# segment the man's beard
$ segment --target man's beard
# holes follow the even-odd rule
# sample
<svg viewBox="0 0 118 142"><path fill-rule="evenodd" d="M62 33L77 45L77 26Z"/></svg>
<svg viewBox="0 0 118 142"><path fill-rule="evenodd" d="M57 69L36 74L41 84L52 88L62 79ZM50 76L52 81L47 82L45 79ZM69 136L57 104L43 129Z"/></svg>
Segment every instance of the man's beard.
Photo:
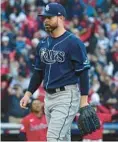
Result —
<svg viewBox="0 0 118 142"><path fill-rule="evenodd" d="M45 30L49 33L51 33L59 26L56 25L52 26L48 24L43 25L45 26Z"/></svg>

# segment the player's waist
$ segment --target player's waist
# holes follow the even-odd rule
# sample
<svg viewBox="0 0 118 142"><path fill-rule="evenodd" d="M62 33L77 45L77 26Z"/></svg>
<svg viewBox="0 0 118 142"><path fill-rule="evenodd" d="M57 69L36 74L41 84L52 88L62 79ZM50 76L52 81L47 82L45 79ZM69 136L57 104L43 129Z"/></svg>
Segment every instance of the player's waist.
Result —
<svg viewBox="0 0 118 142"><path fill-rule="evenodd" d="M48 89L44 88L47 93L52 94L62 91L65 91L71 89L78 88L78 84L77 83L75 84L67 85L56 88L52 88Z"/></svg>

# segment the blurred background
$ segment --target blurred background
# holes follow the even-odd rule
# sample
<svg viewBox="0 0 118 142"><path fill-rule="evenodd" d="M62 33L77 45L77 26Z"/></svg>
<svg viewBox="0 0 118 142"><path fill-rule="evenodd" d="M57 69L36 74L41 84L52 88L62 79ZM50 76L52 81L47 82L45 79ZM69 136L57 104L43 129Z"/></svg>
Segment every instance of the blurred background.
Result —
<svg viewBox="0 0 118 142"><path fill-rule="evenodd" d="M19 102L27 88L29 83L30 78L32 74L35 55L35 50L37 45L41 39L47 36L41 19L37 15L43 11L45 6L50 2L58 2L62 4L66 9L67 13L67 18L65 22L65 28L73 33L81 39L84 43L86 47L89 59L91 64L90 75L90 82L89 101L95 104L100 112L109 114L113 117L110 123L104 123L103 140L118 140L118 0L1 0L1 52L0 56L1 60L1 122L1 130L2 140L18 140L17 136L19 132L20 124L22 118L29 114L29 110L24 110L19 107ZM33 97L38 98L43 101L45 94L45 92L41 86L34 94ZM78 132L76 126L76 124L73 120L72 131L72 139L75 140L80 139L76 136L78 136Z"/></svg>

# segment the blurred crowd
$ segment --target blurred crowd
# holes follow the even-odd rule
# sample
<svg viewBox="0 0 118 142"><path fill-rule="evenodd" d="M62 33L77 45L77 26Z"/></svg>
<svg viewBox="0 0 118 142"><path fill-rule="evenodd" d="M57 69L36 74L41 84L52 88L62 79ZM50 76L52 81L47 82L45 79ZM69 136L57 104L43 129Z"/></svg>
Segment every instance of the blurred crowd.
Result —
<svg viewBox="0 0 118 142"><path fill-rule="evenodd" d="M116 0L1 0L1 65L1 118L2 122L13 122L20 123L21 119L29 113L29 109L20 109L19 102L27 88L33 71L33 65L35 58L35 52L37 45L41 39L46 37L47 35L44 29L43 23L41 18L36 16L43 11L46 4L50 2L59 2L66 8L67 14L67 18L65 24L66 29L72 32L81 39L84 43L86 47L89 59L91 64L90 75L90 85L89 100L93 95L98 106L100 106L100 111L114 115L114 121L118 121L118 1ZM33 94L35 98L39 97L43 102L43 97L45 93L42 86ZM96 96L99 96L98 99Z"/></svg>

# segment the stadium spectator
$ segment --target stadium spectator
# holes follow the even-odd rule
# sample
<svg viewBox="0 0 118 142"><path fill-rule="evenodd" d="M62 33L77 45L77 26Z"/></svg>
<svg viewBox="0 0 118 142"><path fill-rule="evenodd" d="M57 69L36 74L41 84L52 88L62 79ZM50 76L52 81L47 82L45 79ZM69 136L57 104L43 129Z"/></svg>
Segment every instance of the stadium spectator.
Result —
<svg viewBox="0 0 118 142"><path fill-rule="evenodd" d="M114 84L116 83L112 83L108 86L110 86L104 93L102 103L103 104L109 108L109 110L115 109L113 110L118 111L118 94L117 96L118 92L118 89L116 85Z"/></svg>
<svg viewBox="0 0 118 142"><path fill-rule="evenodd" d="M8 56L2 54L1 59L2 59L1 62L1 75L5 75L9 74L9 61Z"/></svg>
<svg viewBox="0 0 118 142"><path fill-rule="evenodd" d="M8 113L8 109L9 107L8 103L9 99L8 101L9 98L8 93L8 88L12 78L10 76L6 75L2 75L1 78L1 101L0 99L1 103L1 122L8 122L8 116L6 114Z"/></svg>
<svg viewBox="0 0 118 142"><path fill-rule="evenodd" d="M20 136L19 134L20 140L25 141L23 140L30 141L46 141L47 129L47 125L45 116L43 108L44 107L43 103L38 100L33 100L31 104L31 111L27 116L23 118L21 124L22 122L22 125L20 131Z"/></svg>
<svg viewBox="0 0 118 142"><path fill-rule="evenodd" d="M20 65L19 63L19 67L17 71L18 71L18 72L17 76L13 78L10 84L9 89L12 88L14 88L14 85L18 84L18 86L19 84L22 88L24 92L27 88L29 81L29 77L27 77L27 71L25 67L26 66L20 66Z"/></svg>
<svg viewBox="0 0 118 142"><path fill-rule="evenodd" d="M8 107L9 105L8 112L7 111L8 118L10 123L20 123L22 118L28 114L30 112L27 110L21 109L20 105L19 104L20 99L21 99L23 94L23 90L21 86L17 84L15 84L13 88L9 88L8 91L9 98L8 99Z"/></svg>
<svg viewBox="0 0 118 142"><path fill-rule="evenodd" d="M8 54L13 51L13 49L11 45L10 44L9 40L10 40L8 36L3 36L2 39L2 44L1 49L3 50L1 50L3 54L9 55Z"/></svg>
<svg viewBox="0 0 118 142"><path fill-rule="evenodd" d="M110 51L107 55L107 59L108 63L111 62L112 62L114 67L113 70L113 76L118 70L118 40L114 41L114 42L113 46ZM116 37L116 39L117 39L117 38Z"/></svg>

